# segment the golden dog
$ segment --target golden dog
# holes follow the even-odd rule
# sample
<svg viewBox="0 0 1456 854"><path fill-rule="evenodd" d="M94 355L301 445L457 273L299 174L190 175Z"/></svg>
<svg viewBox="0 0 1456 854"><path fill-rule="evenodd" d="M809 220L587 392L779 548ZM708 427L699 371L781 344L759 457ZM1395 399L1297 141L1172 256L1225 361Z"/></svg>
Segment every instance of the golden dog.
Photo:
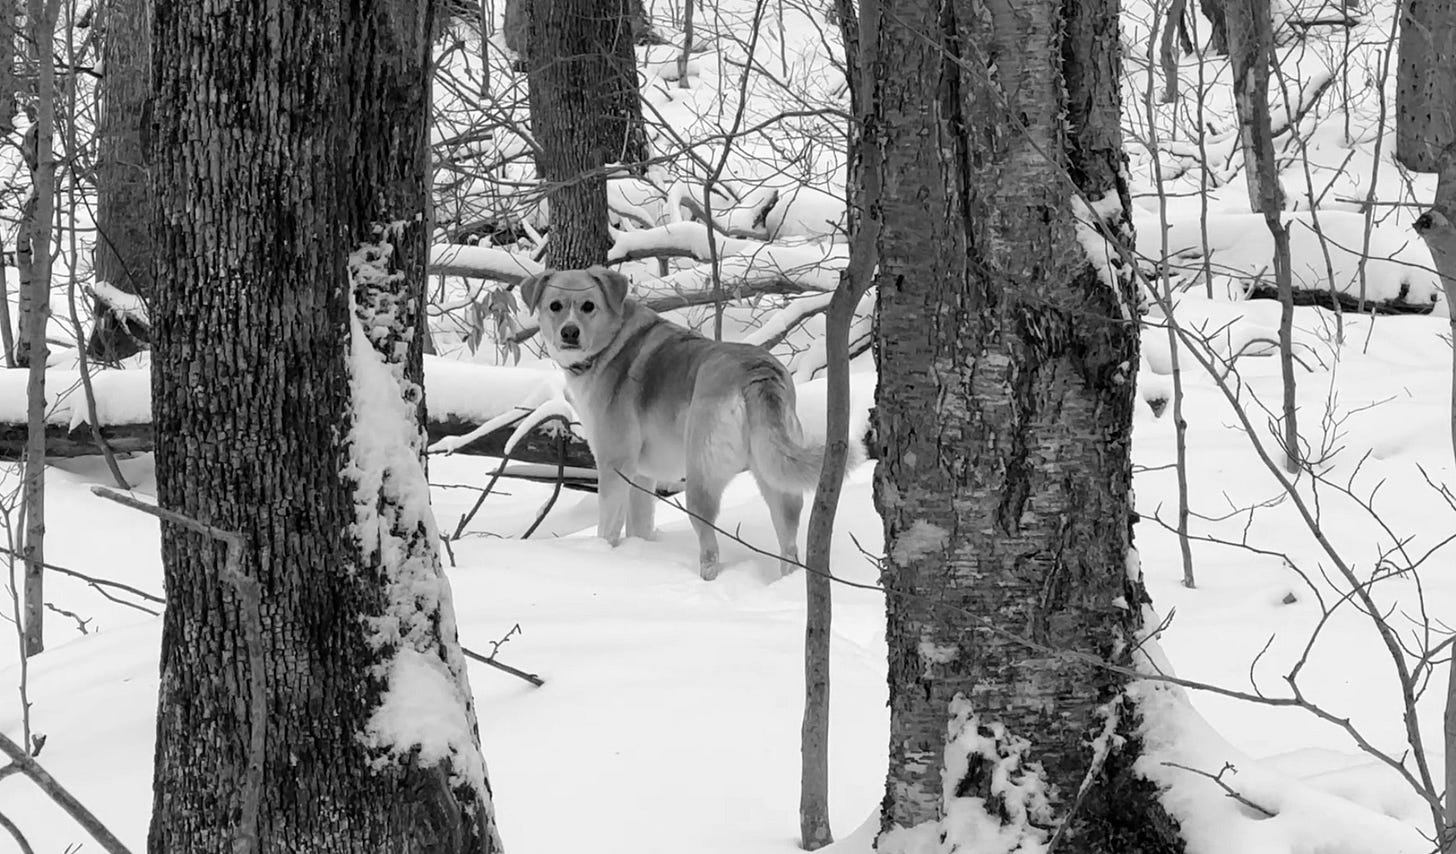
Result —
<svg viewBox="0 0 1456 854"><path fill-rule="evenodd" d="M656 484L686 480L686 505L699 541L701 576L710 581L721 571L714 525L725 486L739 473L751 471L768 506L782 555L781 572L790 573L798 563L797 535L805 491L816 486L823 458L823 445L805 445L796 411L795 388L785 367L764 348L740 343L716 342L669 321L627 297L628 279L614 271L596 266L586 270L548 271L520 283L524 306L536 313L549 355L568 372L567 394L581 419L599 471L599 536L615 544L623 534L646 538L653 534Z"/></svg>

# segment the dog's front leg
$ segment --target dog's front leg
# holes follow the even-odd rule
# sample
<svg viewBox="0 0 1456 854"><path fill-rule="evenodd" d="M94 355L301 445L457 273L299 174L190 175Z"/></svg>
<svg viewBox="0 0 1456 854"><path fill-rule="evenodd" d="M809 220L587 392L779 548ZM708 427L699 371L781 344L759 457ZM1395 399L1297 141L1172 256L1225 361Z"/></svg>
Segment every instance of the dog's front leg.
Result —
<svg viewBox="0 0 1456 854"><path fill-rule="evenodd" d="M624 525L627 519L630 496L632 489L621 470L621 463L603 465L599 470L598 495L598 536L615 546L620 541Z"/></svg>
<svg viewBox="0 0 1456 854"><path fill-rule="evenodd" d="M626 527L626 532L629 537L636 537L644 539L651 539L655 532L655 509L658 500L656 494L656 481L650 477L638 476L629 484L628 509Z"/></svg>

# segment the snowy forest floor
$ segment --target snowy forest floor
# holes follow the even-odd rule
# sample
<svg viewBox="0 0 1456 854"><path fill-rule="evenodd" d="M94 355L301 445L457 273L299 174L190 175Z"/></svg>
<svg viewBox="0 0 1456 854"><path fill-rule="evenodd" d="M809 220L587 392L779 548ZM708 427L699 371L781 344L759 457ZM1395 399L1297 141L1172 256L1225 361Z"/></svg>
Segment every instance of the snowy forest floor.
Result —
<svg viewBox="0 0 1456 854"><path fill-rule="evenodd" d="M723 574L711 585L697 578L694 538L684 514L664 507L657 540L610 548L594 538L595 497L567 491L532 540L518 540L551 490L545 485L506 481L455 546L450 577L464 645L483 652L519 624L499 658L547 680L539 689L477 664L471 673L502 834L514 854L571 852L787 852L797 850L798 745L802 691L803 575L777 580L775 561L725 542ZM1215 380L1183 357L1197 584L1186 589L1177 540L1158 521L1172 522L1177 508L1172 416L1151 406L1170 394L1168 340L1155 311L1144 334L1134 444L1138 547L1155 609L1170 620L1160 645L1179 676L1233 689L1288 696L1283 679L1321 626L1299 680L1305 694L1393 756L1406 752L1399 689L1371 621L1348 603L1324 613L1348 589L1258 454ZM1295 314L1301 432L1319 463L1298 482L1332 545L1362 576L1383 573L1372 594L1407 640L1446 637L1442 616L1456 614L1456 576L1450 570L1456 510L1435 485L1456 485L1448 428L1451 346L1444 304L1431 316L1366 317L1301 307ZM1228 780L1281 816L1257 821L1203 777L1158 765L1147 772L1176 786L1169 802L1198 854L1409 852L1430 816L1413 791L1338 730L1304 713L1193 691L1192 705L1213 729L1184 726L1180 745L1155 745L1154 757L1217 773L1225 761L1239 768ZM1177 108L1142 109L1147 8L1133 2L1127 10L1129 147L1141 251L1159 255L1157 160L1168 200L1169 250L1189 291L1177 302L1180 324L1210 333L1212 351L1233 357L1255 436L1270 448L1280 393L1276 302L1230 299L1230 282L1261 277L1271 267L1267 238L1250 215L1232 142L1226 66L1210 61L1208 160L1214 183L1204 194ZM46 598L88 622L49 613L48 650L30 663L31 725L48 738L40 761L128 843L142 849L148 821L160 620L109 602L83 583L52 573ZM1353 199L1428 201L1432 183L1394 166L1374 85L1343 93L1336 82L1284 140L1284 180L1296 202L1295 273L1313 284L1431 303L1438 290L1407 210L1390 206L1371 224ZM873 592L835 587L830 798L839 854L866 852L884 781L887 727L883 601ZM110 481L99 459L60 461L49 471L49 561L160 594L162 577L155 521L91 495L89 486ZM1344 67L1357 83L1385 50L1389 4L1375 4L1348 51L1340 40L1299 42L1283 52L1295 100ZM853 582L875 583L881 538L867 464L851 473L841 506L833 570ZM26 780L0 780L0 809L21 823L39 852L94 845ZM695 134L730 120L737 69L709 56L699 59L687 97L653 96L662 111L696 109ZM468 509L492 462L444 455L430 461L436 513L445 531ZM834 89L819 29L796 11L785 27L794 75L820 98ZM771 551L772 527L750 479L740 477L725 496L722 526ZM19 734L16 647L0 645L0 730ZM1442 672L1418 707L1438 777ZM1203 296L1199 195L1206 197L1215 298ZM730 167L741 178L773 172L771 139ZM154 493L149 454L121 463L139 493ZM857 407L873 392L872 363L857 360ZM784 96L764 83L754 108L769 114ZM1194 58L1182 64L1185 93L1197 85ZM653 54L644 67L661 75L667 55ZM454 357L490 361L487 347ZM1147 127L1168 141L1153 153ZM674 94L654 77L645 88Z"/></svg>

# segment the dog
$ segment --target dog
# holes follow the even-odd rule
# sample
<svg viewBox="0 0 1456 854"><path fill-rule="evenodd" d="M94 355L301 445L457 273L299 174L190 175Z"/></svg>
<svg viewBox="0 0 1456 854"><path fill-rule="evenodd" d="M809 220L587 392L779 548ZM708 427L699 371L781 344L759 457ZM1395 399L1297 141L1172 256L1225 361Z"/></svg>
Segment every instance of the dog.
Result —
<svg viewBox="0 0 1456 854"><path fill-rule="evenodd" d="M547 271L520 282L521 303L536 315L548 355L567 372L567 395L580 417L599 472L598 535L615 545L623 535L648 538L653 534L657 484L686 481L686 504L699 544L700 575L705 580L713 580L721 570L715 525L724 489L734 476L750 470L769 509L781 554L780 572L786 575L798 566L797 538L805 491L817 486L824 453L823 444L805 444L797 415L795 387L785 367L764 348L741 343L717 342L670 321L628 297L629 281L617 271L595 266L584 270Z"/></svg>

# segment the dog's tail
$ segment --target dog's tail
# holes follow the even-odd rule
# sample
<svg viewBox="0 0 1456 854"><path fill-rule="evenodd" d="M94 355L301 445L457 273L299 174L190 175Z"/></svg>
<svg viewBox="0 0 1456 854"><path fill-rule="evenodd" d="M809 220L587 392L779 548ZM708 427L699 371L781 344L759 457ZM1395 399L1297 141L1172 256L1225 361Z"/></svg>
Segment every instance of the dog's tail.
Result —
<svg viewBox="0 0 1456 854"><path fill-rule="evenodd" d="M817 487L825 453L823 443L804 443L802 426L797 415L795 394L792 382L779 366L773 366L778 370L764 371L751 379L744 391L749 433L750 469L771 486L787 492L803 492ZM863 448L851 438L848 465L855 465L863 456Z"/></svg>

